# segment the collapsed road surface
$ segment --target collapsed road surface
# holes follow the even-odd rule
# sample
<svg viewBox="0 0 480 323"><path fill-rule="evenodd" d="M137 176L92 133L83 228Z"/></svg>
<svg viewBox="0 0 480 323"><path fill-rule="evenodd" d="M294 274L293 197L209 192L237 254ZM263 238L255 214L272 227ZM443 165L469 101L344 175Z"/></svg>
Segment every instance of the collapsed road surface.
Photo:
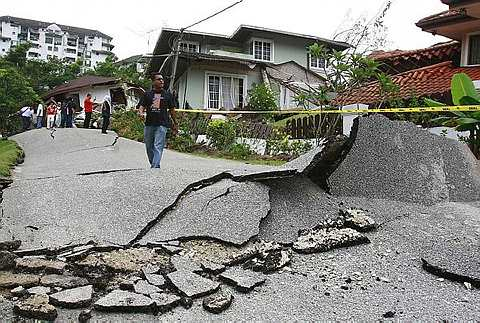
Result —
<svg viewBox="0 0 480 323"><path fill-rule="evenodd" d="M160 171L148 170L142 144L81 129L58 130L53 140L43 128L13 137L26 151L25 163L16 168L13 183L3 190L2 214L0 230L0 309L3 318L14 320L16 316L52 320L142 320L265 320L364 319L475 320L479 318L480 200L480 166L464 145L426 132L408 123L392 122L381 116L357 118L350 138L333 138L322 142L320 147L281 167L262 167L224 161L198 158L167 151Z"/></svg>

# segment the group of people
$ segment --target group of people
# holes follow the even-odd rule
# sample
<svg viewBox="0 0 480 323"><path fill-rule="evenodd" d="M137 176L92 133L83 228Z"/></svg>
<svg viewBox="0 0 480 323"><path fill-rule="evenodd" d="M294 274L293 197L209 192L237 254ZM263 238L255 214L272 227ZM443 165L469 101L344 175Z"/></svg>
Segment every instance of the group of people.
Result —
<svg viewBox="0 0 480 323"><path fill-rule="evenodd" d="M171 128L174 135L176 134L177 130L175 111L176 102L173 94L164 88L164 81L162 75L158 74L152 74L152 89L144 94L137 107L139 115L145 121L144 132L144 140L148 159L152 168L160 168L160 165L166 141L167 132ZM49 100L45 110L41 103L37 106L36 111L37 119L36 124L36 128L42 128L45 119L47 129L52 128L57 126L70 128L73 127L73 118L75 110L75 104L73 98L69 97L64 103L56 102L53 98ZM103 120L102 133L106 134L112 113L112 104L110 96L108 94L101 103L102 109L102 116ZM90 128L94 106L99 104L95 102L89 93L84 100L84 109L85 115L84 128ZM25 106L18 113L22 118L24 130L28 130L31 125L34 107ZM60 118L60 124L57 123Z"/></svg>
<svg viewBox="0 0 480 323"><path fill-rule="evenodd" d="M67 97L64 102L57 102L54 98L50 98L47 102L46 107L40 102L35 109L33 106L24 106L16 113L22 118L22 127L24 131L31 129L34 115L36 116L35 127L37 129L41 128L45 125L47 129L58 127L65 128L73 128L74 117L76 109L76 105L72 97ZM109 125L112 112L112 105L110 96L106 95L102 104L102 114L103 120L102 133L107 133L107 129ZM84 109L85 115L84 128L90 128L91 126L92 115L94 107L98 104L92 100L92 95L88 93L84 101Z"/></svg>

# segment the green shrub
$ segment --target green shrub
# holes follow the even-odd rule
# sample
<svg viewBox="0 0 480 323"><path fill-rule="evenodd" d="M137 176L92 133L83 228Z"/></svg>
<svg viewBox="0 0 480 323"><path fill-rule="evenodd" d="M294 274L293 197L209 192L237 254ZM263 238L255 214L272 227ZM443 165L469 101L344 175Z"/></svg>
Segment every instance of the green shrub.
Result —
<svg viewBox="0 0 480 323"><path fill-rule="evenodd" d="M142 119L138 115L135 111L132 110L128 111L121 111L113 113L112 124L112 130L116 131L119 136L133 140L143 142L144 140L144 124Z"/></svg>
<svg viewBox="0 0 480 323"><path fill-rule="evenodd" d="M188 153L193 152L195 143L191 136L187 133L179 133L178 135L174 136L171 137L169 141L169 147L180 152L186 152Z"/></svg>
<svg viewBox="0 0 480 323"><path fill-rule="evenodd" d="M249 145L245 144L234 144L229 147L228 152L231 156L233 159L237 159L246 160L250 155L251 157L252 152Z"/></svg>
<svg viewBox="0 0 480 323"><path fill-rule="evenodd" d="M5 177L10 176L10 170L19 160L23 156L23 152L19 146L15 142L8 140L0 139L0 176Z"/></svg>
<svg viewBox="0 0 480 323"><path fill-rule="evenodd" d="M210 141L210 145L216 149L222 151L227 151L230 146L234 144L236 135L236 125L233 121L217 120L213 120L208 124L206 133L207 137Z"/></svg>
<svg viewBox="0 0 480 323"><path fill-rule="evenodd" d="M280 131L275 129L273 134L271 138L267 140L267 151L272 155L286 154L292 158L296 158L301 155L307 152L313 148L311 143L306 141L292 141L289 135L285 134Z"/></svg>
<svg viewBox="0 0 480 323"><path fill-rule="evenodd" d="M277 110L277 101L275 93L268 87L263 83L259 84L253 84L252 89L248 93L249 102L248 105L251 110L260 111L270 111Z"/></svg>

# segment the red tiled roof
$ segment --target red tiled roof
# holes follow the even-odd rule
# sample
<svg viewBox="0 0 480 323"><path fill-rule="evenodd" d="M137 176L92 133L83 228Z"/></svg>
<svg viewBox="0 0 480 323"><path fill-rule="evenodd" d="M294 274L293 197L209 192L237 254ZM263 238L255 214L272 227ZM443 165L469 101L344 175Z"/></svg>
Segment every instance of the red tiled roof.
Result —
<svg viewBox="0 0 480 323"><path fill-rule="evenodd" d="M402 99L407 99L414 96L419 97L436 96L450 93L451 81L454 74L461 73L465 73L470 76L473 80L480 80L480 67L457 67L451 62L444 62L438 64L410 71L392 76L392 81L400 87L398 97ZM340 95L335 100L335 104L342 105L346 105L359 103L364 104L373 104L381 102L382 98L380 94L380 87L378 82L372 82L362 87L350 91Z"/></svg>
<svg viewBox="0 0 480 323"><path fill-rule="evenodd" d="M385 73L393 75L411 70L420 68L447 61L455 60L460 56L461 48L461 43L456 41L450 41L445 43L437 44L427 48L412 50L396 50L388 52L380 51L374 52L368 56L381 63L380 68Z"/></svg>
<svg viewBox="0 0 480 323"><path fill-rule="evenodd" d="M432 45L431 47L413 50L399 50L399 49L387 52L383 51L375 51L370 54L369 57L375 60L380 61L399 59L407 60L411 58L418 59L425 57L430 59L431 57L449 55L452 51L461 49L461 42L453 41Z"/></svg>
<svg viewBox="0 0 480 323"><path fill-rule="evenodd" d="M417 22L416 25L424 30L429 28L441 26L443 24L450 24L456 22L476 20L476 18L468 16L465 9L461 8L462 9L452 9L439 13L426 17Z"/></svg>

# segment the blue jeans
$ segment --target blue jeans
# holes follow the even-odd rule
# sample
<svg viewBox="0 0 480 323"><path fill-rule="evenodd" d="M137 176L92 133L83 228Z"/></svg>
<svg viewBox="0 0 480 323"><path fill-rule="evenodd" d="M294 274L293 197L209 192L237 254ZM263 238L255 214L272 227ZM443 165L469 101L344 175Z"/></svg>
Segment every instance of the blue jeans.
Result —
<svg viewBox="0 0 480 323"><path fill-rule="evenodd" d="M37 121L36 128L42 128L42 125L43 121L42 123L43 119L43 116L37 116Z"/></svg>
<svg viewBox="0 0 480 323"><path fill-rule="evenodd" d="M147 155L152 168L160 168L160 164L166 140L166 136L168 128L164 126L145 126L144 131L144 140L146 148Z"/></svg>

